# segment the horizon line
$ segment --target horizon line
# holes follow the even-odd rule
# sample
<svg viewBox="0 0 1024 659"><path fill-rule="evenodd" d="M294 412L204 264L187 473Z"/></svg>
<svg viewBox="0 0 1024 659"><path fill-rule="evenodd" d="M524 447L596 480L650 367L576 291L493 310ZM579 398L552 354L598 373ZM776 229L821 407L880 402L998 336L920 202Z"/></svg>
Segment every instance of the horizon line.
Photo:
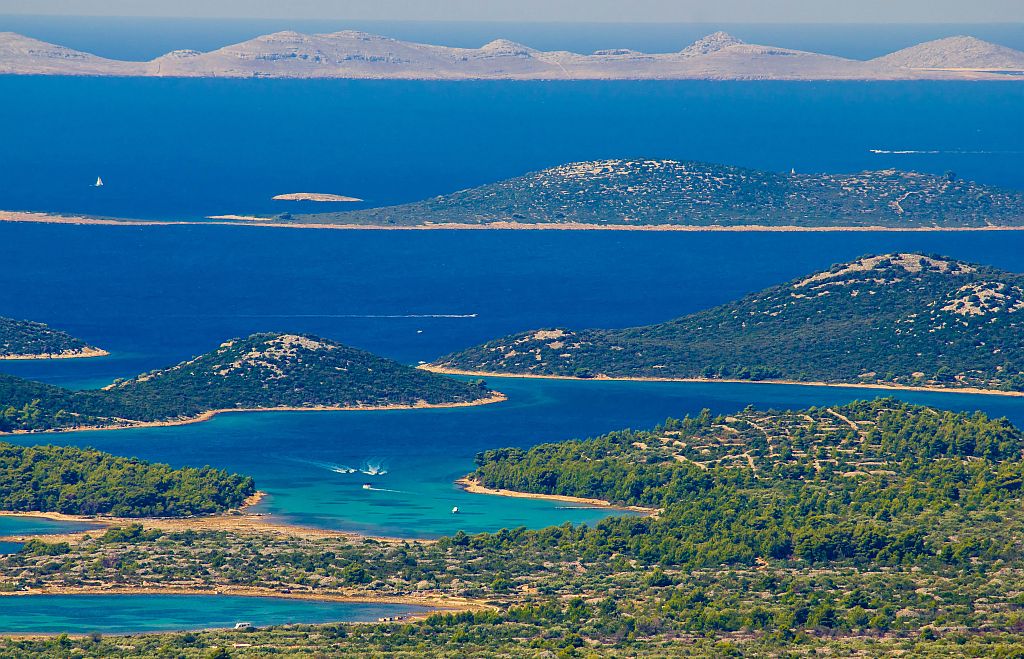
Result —
<svg viewBox="0 0 1024 659"><path fill-rule="evenodd" d="M246 17L230 16L201 16L122 14L47 14L17 13L0 13L0 18L79 19L121 19L254 22L259 21L335 22L434 24L541 25L579 25L624 26L633 25L656 26L720 26L725 25L748 26L823 26L862 27L893 26L1004 26L1024 25L1024 20L1008 21L882 21L876 22L854 21L710 21L659 21L653 20L631 21L601 20L536 20L504 19L478 20L462 19L420 19L329 17L261 16Z"/></svg>

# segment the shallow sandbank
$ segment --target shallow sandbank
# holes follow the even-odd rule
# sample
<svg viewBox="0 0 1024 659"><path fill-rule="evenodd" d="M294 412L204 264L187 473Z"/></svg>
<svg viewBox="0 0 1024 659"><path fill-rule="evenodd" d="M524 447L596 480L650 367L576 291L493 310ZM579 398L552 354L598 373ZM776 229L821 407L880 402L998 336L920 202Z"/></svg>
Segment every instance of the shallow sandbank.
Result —
<svg viewBox="0 0 1024 659"><path fill-rule="evenodd" d="M209 216L207 221L163 220L145 220L67 215L38 212L0 210L0 222L25 222L88 225L117 225L140 226L187 225L255 226L297 229L378 230L528 230L633 231L734 232L936 232L1017 231L1024 230L1024 226L946 227L840 226L801 226L793 225L779 226L757 225L705 226L683 225L636 225L618 224L606 225L583 223L530 223L503 221L481 224L430 222L412 225L379 225L285 222L276 217L235 214Z"/></svg>
<svg viewBox="0 0 1024 659"><path fill-rule="evenodd" d="M662 511L654 508L634 506L617 505L605 500L561 495L542 494L490 488L482 485L469 477L464 477L457 480L456 484L468 493L492 495L519 498L538 499L573 503L602 508L642 513L648 516L656 516Z"/></svg>
<svg viewBox="0 0 1024 659"><path fill-rule="evenodd" d="M395 543L405 543L407 539L365 535L353 532L302 526L285 522L268 513L256 513L248 511L267 495L263 492L258 492L246 500L240 508L213 514L188 517L121 517L106 515L72 515L56 512L26 511L0 511L0 516L42 518L58 521L78 522L96 524L97 528L70 533L26 534L13 534L0 539L7 541L23 542L34 539L50 542L78 542L89 535L105 532L109 527L140 524L144 527L169 532L181 532L189 530L222 531L237 533L274 533L282 536L306 539L343 538L356 542L369 538L382 542ZM430 544L436 541L427 539L418 539L409 541Z"/></svg>
<svg viewBox="0 0 1024 659"><path fill-rule="evenodd" d="M556 380L594 381L652 382L728 383L749 384L765 384L828 387L902 391L916 391L1024 397L1024 391L1009 391L971 387L943 387L931 385L914 386L908 385L868 383L848 383L801 381L777 379L752 380L707 378L631 377L614 377L603 375L586 378L562 375L506 373L455 369L426 364L422 364L416 368L439 374L481 377L543 379Z"/></svg>
<svg viewBox="0 0 1024 659"><path fill-rule="evenodd" d="M333 203L338 202L362 202L362 199L348 196L326 193L319 193L297 192L277 195L271 198L274 200L291 201L308 201Z"/></svg>

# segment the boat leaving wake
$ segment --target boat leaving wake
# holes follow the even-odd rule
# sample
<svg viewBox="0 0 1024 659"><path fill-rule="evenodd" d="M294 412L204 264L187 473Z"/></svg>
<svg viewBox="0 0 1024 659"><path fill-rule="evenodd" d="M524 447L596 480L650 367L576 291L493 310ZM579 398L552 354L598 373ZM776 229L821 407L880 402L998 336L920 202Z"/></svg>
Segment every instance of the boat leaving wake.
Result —
<svg viewBox="0 0 1024 659"><path fill-rule="evenodd" d="M359 472L367 475L374 476L383 475L388 473L383 462L375 462L367 461L359 470Z"/></svg>
<svg viewBox="0 0 1024 659"><path fill-rule="evenodd" d="M1014 150L900 150L868 149L871 154L898 155L1015 155L1024 153L1024 151Z"/></svg>
<svg viewBox="0 0 1024 659"><path fill-rule="evenodd" d="M369 486L370 487L365 486L364 485L362 489L370 491L385 492L407 494L410 492L401 491L392 489L385 488L381 488Z"/></svg>
<svg viewBox="0 0 1024 659"><path fill-rule="evenodd" d="M342 319L346 318L387 319L418 318L463 319L470 319L479 317L477 313L462 314L448 313L413 313L411 314L211 314L193 314L185 316L171 316L175 317L208 317L231 318L337 318Z"/></svg>

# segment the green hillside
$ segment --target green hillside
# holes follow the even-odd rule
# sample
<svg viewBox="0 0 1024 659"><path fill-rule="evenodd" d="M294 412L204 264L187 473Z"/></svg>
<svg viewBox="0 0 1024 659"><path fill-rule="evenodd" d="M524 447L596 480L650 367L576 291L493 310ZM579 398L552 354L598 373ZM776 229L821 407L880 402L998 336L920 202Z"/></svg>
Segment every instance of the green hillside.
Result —
<svg viewBox="0 0 1024 659"><path fill-rule="evenodd" d="M81 515L110 514L117 516L182 516L217 512L240 506L255 490L253 479L207 467L174 469L166 465L119 457L88 448L53 446L19 446L0 442L0 509L8 511L56 512Z"/></svg>
<svg viewBox="0 0 1024 659"><path fill-rule="evenodd" d="M660 378L763 379L1024 390L1024 276L942 257L903 253L867 257L746 296L739 300L656 325L619 329L542 329L509 336L440 358L432 366L462 371L587 377Z"/></svg>
<svg viewBox="0 0 1024 659"><path fill-rule="evenodd" d="M98 356L106 353L65 332L37 322L0 317L0 359L22 357L55 357Z"/></svg>
<svg viewBox="0 0 1024 659"><path fill-rule="evenodd" d="M403 226L445 223L484 225L493 223L619 225L629 226L670 225L702 227L759 226L838 227L955 227L1024 226L1024 194L959 179L953 172L942 175L894 170L868 171L853 174L779 173L710 163L663 160L605 160L567 164L409 204L355 211L278 216L279 221L301 223Z"/></svg>
<svg viewBox="0 0 1024 659"><path fill-rule="evenodd" d="M130 426L140 422L169 421L192 418L212 410L233 409L410 406L472 403L494 395L480 382L465 382L418 370L329 340L304 335L264 333L226 342L215 350L168 368L117 381L102 390L74 391L0 374L0 431L106 426Z"/></svg>

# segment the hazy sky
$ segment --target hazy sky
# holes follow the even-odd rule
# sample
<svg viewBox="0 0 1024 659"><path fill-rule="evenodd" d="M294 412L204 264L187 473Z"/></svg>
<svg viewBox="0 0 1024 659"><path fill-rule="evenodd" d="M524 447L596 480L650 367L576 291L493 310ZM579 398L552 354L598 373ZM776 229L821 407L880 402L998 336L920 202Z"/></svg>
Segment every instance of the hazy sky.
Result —
<svg viewBox="0 0 1024 659"><path fill-rule="evenodd" d="M515 21L730 22L741 23L764 22L909 22L913 23L1024 22L1024 0L0 0L0 14L42 14L77 15L332 19Z"/></svg>

